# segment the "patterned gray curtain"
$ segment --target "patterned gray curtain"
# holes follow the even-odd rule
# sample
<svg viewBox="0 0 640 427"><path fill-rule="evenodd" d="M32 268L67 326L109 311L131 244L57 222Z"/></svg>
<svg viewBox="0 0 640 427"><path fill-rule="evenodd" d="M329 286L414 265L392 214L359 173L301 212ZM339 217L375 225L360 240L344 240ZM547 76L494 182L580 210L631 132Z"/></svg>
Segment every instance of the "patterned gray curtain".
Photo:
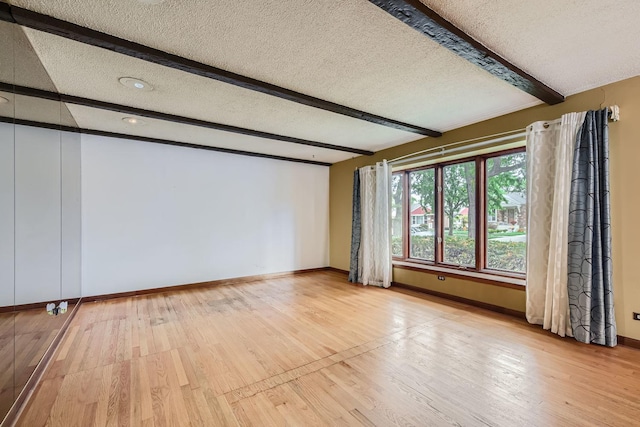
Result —
<svg viewBox="0 0 640 427"><path fill-rule="evenodd" d="M588 111L583 124L577 136L574 157L570 197L568 263L568 288L571 324L574 336L580 342L613 346L617 344L612 285L611 239L610 216L609 172L608 108L598 111Z"/></svg>
<svg viewBox="0 0 640 427"><path fill-rule="evenodd" d="M356 169L354 173L353 196L352 221L351 251L349 276L348 280L353 283L357 283L360 281L359 272L359 255L361 236L361 207L360 184L360 177L359 170Z"/></svg>

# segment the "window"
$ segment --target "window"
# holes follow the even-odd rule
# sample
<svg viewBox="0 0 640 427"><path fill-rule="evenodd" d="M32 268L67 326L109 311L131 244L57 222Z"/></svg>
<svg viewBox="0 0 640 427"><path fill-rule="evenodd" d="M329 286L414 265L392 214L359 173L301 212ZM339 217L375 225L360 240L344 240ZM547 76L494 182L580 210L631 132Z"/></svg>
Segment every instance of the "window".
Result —
<svg viewBox="0 0 640 427"><path fill-rule="evenodd" d="M523 148L496 153L394 173L393 178L393 205L392 220L393 254L396 259L446 267L462 268L481 272L522 277L526 270L526 154Z"/></svg>
<svg viewBox="0 0 640 427"><path fill-rule="evenodd" d="M421 222L412 227L410 235L410 257L426 260L435 260L435 234L433 218L433 214L435 206L434 187L435 189L435 170L433 168L409 173L412 215L419 215Z"/></svg>
<svg viewBox="0 0 640 427"><path fill-rule="evenodd" d="M402 256L403 250L402 236L403 234L403 175L399 174L392 175L392 198L391 202L392 210L391 214L392 238L392 256Z"/></svg>
<svg viewBox="0 0 640 427"><path fill-rule="evenodd" d="M465 266L475 266L476 260L476 223L475 218L476 206L476 174L475 161L443 166L443 178L442 182L444 223L443 248L443 263Z"/></svg>
<svg viewBox="0 0 640 427"><path fill-rule="evenodd" d="M525 273L526 268L526 153L513 153L494 157L486 159L486 174L487 178L486 191L486 205L488 212L494 212L494 217L487 216L487 268Z"/></svg>

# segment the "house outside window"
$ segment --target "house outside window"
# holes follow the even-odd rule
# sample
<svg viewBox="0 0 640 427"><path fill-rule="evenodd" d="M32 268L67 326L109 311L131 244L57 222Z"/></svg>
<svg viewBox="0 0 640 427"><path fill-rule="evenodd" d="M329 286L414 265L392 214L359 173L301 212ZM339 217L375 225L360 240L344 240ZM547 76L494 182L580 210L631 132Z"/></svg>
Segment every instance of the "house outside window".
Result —
<svg viewBox="0 0 640 427"><path fill-rule="evenodd" d="M394 178L403 182L397 190L409 196L403 199L406 218L402 223L407 224L409 229L393 233L395 259L415 263L476 271L485 273L523 277L526 270L526 224L527 220L526 179L526 154L523 148L498 153L473 157L394 173Z"/></svg>

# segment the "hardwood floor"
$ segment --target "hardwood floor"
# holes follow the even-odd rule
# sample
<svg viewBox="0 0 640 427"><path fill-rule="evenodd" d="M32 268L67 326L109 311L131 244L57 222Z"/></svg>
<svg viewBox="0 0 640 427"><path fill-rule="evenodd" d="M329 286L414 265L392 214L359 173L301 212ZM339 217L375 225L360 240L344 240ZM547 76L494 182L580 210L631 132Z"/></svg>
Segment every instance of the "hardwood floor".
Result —
<svg viewBox="0 0 640 427"><path fill-rule="evenodd" d="M623 347L610 349L558 338L514 318L408 291L395 291L350 285L340 273L321 272L243 284L197 289L83 304L17 425L26 426L158 426L181 425L219 426L316 425L460 425L467 426L640 425L640 351Z"/></svg>
<svg viewBox="0 0 640 427"><path fill-rule="evenodd" d="M49 316L44 309L44 302L42 308L0 313L0 421L2 420L23 388L47 349L63 325L66 319L66 315L54 316ZM70 304L68 311L72 310L74 305Z"/></svg>

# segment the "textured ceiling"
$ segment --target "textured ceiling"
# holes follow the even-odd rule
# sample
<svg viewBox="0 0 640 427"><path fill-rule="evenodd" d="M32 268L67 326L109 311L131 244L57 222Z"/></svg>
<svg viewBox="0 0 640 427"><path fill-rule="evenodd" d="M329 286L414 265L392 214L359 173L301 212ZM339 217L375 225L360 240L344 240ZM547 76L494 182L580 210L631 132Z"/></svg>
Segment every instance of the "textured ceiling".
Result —
<svg viewBox="0 0 640 427"><path fill-rule="evenodd" d="M78 126L66 105L60 102L56 101L14 94L9 92L0 91L0 96L10 101L7 103L0 103L0 117L7 119L13 119L31 121L48 124L65 126L77 128Z"/></svg>
<svg viewBox="0 0 640 427"><path fill-rule="evenodd" d="M166 1L157 5L148 5L135 0L68 1L20 0L14 4L224 69L364 111L438 130L457 127L463 118L450 114L465 106L465 114L475 121L486 118L488 110L504 109L505 102L520 107L537 102L534 98L492 77L401 23L366 0L345 1L325 0L303 1L208 0ZM468 99L469 90L478 90L473 99Z"/></svg>
<svg viewBox="0 0 640 427"><path fill-rule="evenodd" d="M45 67L61 93L91 98L156 111L311 140L366 149L370 147L377 149L417 139L416 135L291 102L264 94L180 71L38 31L25 29L27 34ZM155 88L151 91L139 91L125 87L118 82L119 77L133 77L143 79ZM86 127L85 123L78 121L80 127Z"/></svg>
<svg viewBox="0 0 640 427"><path fill-rule="evenodd" d="M6 119L10 119L14 118L15 114L15 94L8 92L0 91L0 96L9 102L0 102L0 117Z"/></svg>
<svg viewBox="0 0 640 427"><path fill-rule="evenodd" d="M66 104L80 126L84 128L156 138L216 147L261 153L307 160L327 162L332 163L357 156L353 154L320 148L287 143L260 138L213 130L187 125L146 118L142 118L144 125L131 125L121 120L128 115L81 106Z"/></svg>
<svg viewBox="0 0 640 427"><path fill-rule="evenodd" d="M23 30L18 26L2 21L0 21L0 82L36 88L55 92L56 88L31 45Z"/></svg>
<svg viewBox="0 0 640 427"><path fill-rule="evenodd" d="M22 29L15 25L0 21L0 82L13 85L25 86L50 91L55 91L56 87L46 71ZM73 127L78 127L72 116L66 107L62 103L50 100L36 98L0 91L0 96L10 101L4 103L0 102L0 117L26 120Z"/></svg>
<svg viewBox="0 0 640 427"><path fill-rule="evenodd" d="M232 0L167 0L157 6L135 0L95 0L79 1L12 0L12 4L289 89L385 117L441 131L445 131L541 103L537 99L484 72L410 28L366 0L339 1L329 0L276 1ZM326 143L375 151L420 138L421 136L350 118L193 75L32 30L24 30L59 92ZM635 21L640 14L640 1L562 1L519 2L511 0L441 2L421 0L493 50L565 95L636 75L640 72L640 30ZM353 156L349 154L186 126L155 122L135 132L150 136L159 133L185 142L242 145L234 148L332 162ZM122 133L122 116L86 108L69 107L79 126ZM135 93L118 84L117 78L127 76L141 78L156 87L152 92Z"/></svg>
<svg viewBox="0 0 640 427"><path fill-rule="evenodd" d="M566 96L635 76L640 74L640 0L538 0L534 2L517 0L458 0L454 1L420 0L439 14L494 51Z"/></svg>
<svg viewBox="0 0 640 427"><path fill-rule="evenodd" d="M14 60L14 32L17 28L16 26L5 22L0 22L0 38L3 42L0 43L0 81L7 83L13 83L15 67Z"/></svg>

